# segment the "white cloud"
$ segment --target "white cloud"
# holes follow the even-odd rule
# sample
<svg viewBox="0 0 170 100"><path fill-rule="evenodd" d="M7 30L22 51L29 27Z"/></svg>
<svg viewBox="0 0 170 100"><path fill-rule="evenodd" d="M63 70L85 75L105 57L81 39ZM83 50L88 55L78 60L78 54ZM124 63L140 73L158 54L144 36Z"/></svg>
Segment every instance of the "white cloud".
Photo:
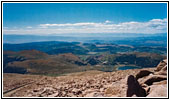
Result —
<svg viewBox="0 0 170 100"><path fill-rule="evenodd" d="M111 23L111 21L107 20L106 19L105 23Z"/></svg>
<svg viewBox="0 0 170 100"><path fill-rule="evenodd" d="M29 29L33 27L30 26L25 27Z"/></svg>
<svg viewBox="0 0 170 100"><path fill-rule="evenodd" d="M11 31L8 27L8 29L4 29L4 33L7 34L13 34L11 33L18 34L50 34L67 33L144 33L148 34L161 33L166 33L167 31L167 20L166 18L164 19L153 19L149 21L145 22L137 22L133 21L129 22L125 22L116 24L111 23L111 21L107 20L105 22L101 23L87 22L78 23L74 23L56 24L57 23L51 24L41 24L34 28L30 26L26 27L26 29L14 29L16 30L11 29Z"/></svg>
<svg viewBox="0 0 170 100"><path fill-rule="evenodd" d="M76 26L91 26L89 25L94 26L99 24L101 23L92 23L86 22L88 23L76 23L70 24L72 23L60 24L41 24L38 26L43 27L63 27Z"/></svg>

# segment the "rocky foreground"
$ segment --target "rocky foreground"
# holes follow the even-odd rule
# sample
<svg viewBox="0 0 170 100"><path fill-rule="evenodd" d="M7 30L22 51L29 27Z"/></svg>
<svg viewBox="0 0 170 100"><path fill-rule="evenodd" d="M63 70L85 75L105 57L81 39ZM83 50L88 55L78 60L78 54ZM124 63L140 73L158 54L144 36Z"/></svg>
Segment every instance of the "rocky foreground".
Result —
<svg viewBox="0 0 170 100"><path fill-rule="evenodd" d="M162 60L156 68L152 68L138 69L120 71L110 72L91 71L81 72L70 74L63 76L54 77L46 76L31 75L13 74L2 74L4 75L3 84L3 91L4 97L167 97L167 60Z"/></svg>

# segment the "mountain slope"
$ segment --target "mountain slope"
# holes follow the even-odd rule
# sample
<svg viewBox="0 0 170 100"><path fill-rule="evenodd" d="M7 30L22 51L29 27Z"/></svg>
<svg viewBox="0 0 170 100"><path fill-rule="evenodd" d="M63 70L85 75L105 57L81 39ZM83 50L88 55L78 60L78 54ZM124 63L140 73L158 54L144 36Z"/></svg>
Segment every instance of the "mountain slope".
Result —
<svg viewBox="0 0 170 100"><path fill-rule="evenodd" d="M53 55L49 55L45 53L35 50L23 50L25 51L16 52L4 51L4 55L3 56L4 60L4 64L3 69L4 73L25 73L36 74L51 75L55 75L68 73L72 72L83 71L88 69L91 68L87 66L85 67L80 67L87 65L85 64L76 56L70 53L69 54Z"/></svg>
<svg viewBox="0 0 170 100"><path fill-rule="evenodd" d="M16 89L12 92L8 92L3 95L6 97L147 97L167 97L167 62L168 61L164 60L156 67L158 68L152 68L138 69L110 72L90 71L68 74L64 76L53 77L45 76L41 76L41 77L36 75L32 76L27 75L11 74L4 74L4 87L5 85L4 91L10 90L11 88L15 88L15 86L19 87L19 88ZM23 81L25 80L27 82L29 78L33 82L25 86L22 86L20 88L17 84L22 83L21 85L24 84L19 79ZM9 82L9 78L15 82ZM34 79L31 77L35 77ZM14 79L17 78L17 80ZM14 84L16 85L11 85Z"/></svg>
<svg viewBox="0 0 170 100"><path fill-rule="evenodd" d="M84 55L84 59L81 58L71 53L67 53L55 55L49 55L43 52L35 50L24 50L22 51L16 52L8 51L4 51L3 58L3 72L6 73L13 73L32 74L51 75L59 75L68 73L85 71L90 70L110 71L114 71L117 70L117 67L128 65L131 65L136 66L139 68L152 67L156 67L157 64L162 60L166 58L166 56L153 53L136 52L130 53L121 53L109 55L103 55L105 54L99 55L93 55L86 57Z"/></svg>

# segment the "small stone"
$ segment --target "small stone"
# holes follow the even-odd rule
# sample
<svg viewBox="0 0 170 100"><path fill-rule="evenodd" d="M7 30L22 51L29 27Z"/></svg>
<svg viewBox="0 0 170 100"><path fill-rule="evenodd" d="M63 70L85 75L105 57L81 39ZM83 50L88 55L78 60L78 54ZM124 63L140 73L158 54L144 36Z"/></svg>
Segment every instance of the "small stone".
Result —
<svg viewBox="0 0 170 100"><path fill-rule="evenodd" d="M34 89L33 92L39 92L39 89Z"/></svg>

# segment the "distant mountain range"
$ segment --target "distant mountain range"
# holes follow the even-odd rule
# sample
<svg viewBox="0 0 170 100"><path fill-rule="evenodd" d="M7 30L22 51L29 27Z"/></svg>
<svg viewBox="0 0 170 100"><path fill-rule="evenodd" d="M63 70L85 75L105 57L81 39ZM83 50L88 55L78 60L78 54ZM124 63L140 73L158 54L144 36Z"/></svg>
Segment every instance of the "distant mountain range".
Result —
<svg viewBox="0 0 170 100"><path fill-rule="evenodd" d="M156 37L155 40L155 41L143 39L141 37L140 39L136 38L134 39L126 40L122 40L109 43L101 43L100 41L94 40L93 39L92 43L71 42L53 41L40 42L36 42L17 44L8 44L4 43L3 48L3 50L14 51L31 50L33 49L41 51L47 53L51 55L57 54L70 53L77 55L93 55L108 54L112 54L130 52L146 52L162 54L166 55L167 53L167 48L165 44L166 44L162 37L162 41L156 41ZM160 37L159 39L161 39Z"/></svg>
<svg viewBox="0 0 170 100"><path fill-rule="evenodd" d="M146 39L148 38L152 38L153 41L154 39L159 37L160 41L165 40L166 40L167 35L166 33L158 34L138 34L132 33L134 34L130 33L113 33L115 34L107 33L98 33L100 34L93 33L89 34L91 33L75 34L77 33L73 34L73 33L71 34L51 34L47 36L31 35L3 35L3 43L13 43L11 44L20 43L36 42L45 41L58 41L75 42L97 42L95 41L104 42L110 42L131 39L132 40L134 38L142 38Z"/></svg>

